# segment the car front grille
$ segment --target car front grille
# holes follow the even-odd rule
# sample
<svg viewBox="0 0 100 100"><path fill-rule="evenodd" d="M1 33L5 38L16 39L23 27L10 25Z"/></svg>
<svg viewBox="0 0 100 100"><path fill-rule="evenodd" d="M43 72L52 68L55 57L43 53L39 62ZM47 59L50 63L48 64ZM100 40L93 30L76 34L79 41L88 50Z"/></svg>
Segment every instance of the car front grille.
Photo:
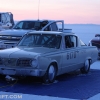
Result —
<svg viewBox="0 0 100 100"><path fill-rule="evenodd" d="M9 58L11 59L7 58L3 58L2 61L3 65L10 67L8 66L13 67L17 66L16 65L17 59L15 58Z"/></svg>
<svg viewBox="0 0 100 100"><path fill-rule="evenodd" d="M26 67L31 67L31 61L33 60L29 59L18 59L17 64L17 66Z"/></svg>
<svg viewBox="0 0 100 100"><path fill-rule="evenodd" d="M0 39L3 40L11 40L9 41L14 40L20 41L19 40L23 37L19 36L14 36L4 35L0 35Z"/></svg>
<svg viewBox="0 0 100 100"><path fill-rule="evenodd" d="M23 58L25 59L20 58L22 59L14 58L3 58L1 59L0 57L0 65L4 65L6 67L31 67L31 61L33 60L26 58L27 59Z"/></svg>

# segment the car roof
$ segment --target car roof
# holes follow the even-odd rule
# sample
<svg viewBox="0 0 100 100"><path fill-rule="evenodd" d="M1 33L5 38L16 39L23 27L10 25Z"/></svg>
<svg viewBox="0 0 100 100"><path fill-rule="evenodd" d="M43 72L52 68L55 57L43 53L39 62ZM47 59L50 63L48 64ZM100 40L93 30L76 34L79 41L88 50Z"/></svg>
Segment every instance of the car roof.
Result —
<svg viewBox="0 0 100 100"><path fill-rule="evenodd" d="M54 31L32 31L27 33L28 34L49 34L62 35L72 35L75 34L71 32L71 33L64 32Z"/></svg>

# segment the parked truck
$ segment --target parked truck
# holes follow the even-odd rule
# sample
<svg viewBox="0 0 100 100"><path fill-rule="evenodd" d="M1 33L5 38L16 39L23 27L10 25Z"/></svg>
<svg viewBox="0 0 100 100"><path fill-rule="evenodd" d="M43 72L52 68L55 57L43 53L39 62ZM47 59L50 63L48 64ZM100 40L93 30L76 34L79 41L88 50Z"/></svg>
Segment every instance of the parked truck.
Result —
<svg viewBox="0 0 100 100"><path fill-rule="evenodd" d="M15 26L11 29L2 31L0 31L0 49L3 49L15 47L19 41L23 36L24 35L28 32L33 31L63 31L65 30L64 28L64 21L62 20L55 20L57 21L53 20L24 20L17 22ZM71 29L66 29L66 32L67 31L71 31ZM60 25L60 29L59 27Z"/></svg>

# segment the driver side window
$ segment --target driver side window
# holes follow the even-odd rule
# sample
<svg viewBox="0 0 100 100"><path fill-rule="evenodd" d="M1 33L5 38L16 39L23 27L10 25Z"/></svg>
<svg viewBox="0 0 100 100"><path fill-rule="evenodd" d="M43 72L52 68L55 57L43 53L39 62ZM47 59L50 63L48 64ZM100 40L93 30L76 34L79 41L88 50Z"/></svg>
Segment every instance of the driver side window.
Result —
<svg viewBox="0 0 100 100"><path fill-rule="evenodd" d="M68 35L66 36L65 37L65 47L68 48L77 47L77 37L72 35Z"/></svg>

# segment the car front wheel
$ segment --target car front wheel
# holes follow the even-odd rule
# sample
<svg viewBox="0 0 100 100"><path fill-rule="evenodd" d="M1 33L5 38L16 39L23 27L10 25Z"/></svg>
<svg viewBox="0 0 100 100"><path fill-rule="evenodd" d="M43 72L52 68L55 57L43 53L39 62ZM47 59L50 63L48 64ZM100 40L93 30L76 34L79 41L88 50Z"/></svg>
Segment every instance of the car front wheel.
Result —
<svg viewBox="0 0 100 100"><path fill-rule="evenodd" d="M44 76L43 77L43 82L46 83L50 83L54 82L55 79L57 74L57 69L55 65L53 64L51 64L48 68Z"/></svg>
<svg viewBox="0 0 100 100"><path fill-rule="evenodd" d="M90 60L86 60L84 65L85 66L80 69L81 73L86 74L89 72L90 68Z"/></svg>

